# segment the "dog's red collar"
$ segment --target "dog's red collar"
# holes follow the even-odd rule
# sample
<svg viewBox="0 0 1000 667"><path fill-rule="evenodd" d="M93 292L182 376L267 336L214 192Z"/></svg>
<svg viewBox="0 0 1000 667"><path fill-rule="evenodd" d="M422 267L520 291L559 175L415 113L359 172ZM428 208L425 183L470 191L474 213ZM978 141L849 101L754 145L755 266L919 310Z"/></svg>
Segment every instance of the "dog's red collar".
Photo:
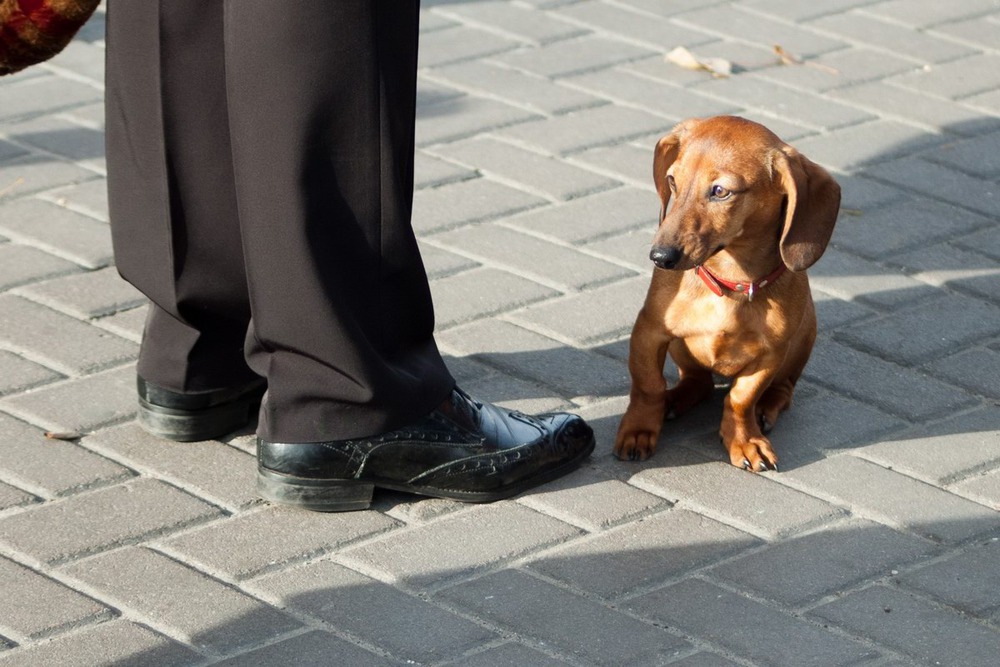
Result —
<svg viewBox="0 0 1000 667"><path fill-rule="evenodd" d="M735 292L746 293L749 301L753 300L756 292L777 280L787 269L783 263L766 276L754 282L734 282L725 280L714 274L702 264L695 267L695 272L712 292L720 297L724 295L723 289Z"/></svg>

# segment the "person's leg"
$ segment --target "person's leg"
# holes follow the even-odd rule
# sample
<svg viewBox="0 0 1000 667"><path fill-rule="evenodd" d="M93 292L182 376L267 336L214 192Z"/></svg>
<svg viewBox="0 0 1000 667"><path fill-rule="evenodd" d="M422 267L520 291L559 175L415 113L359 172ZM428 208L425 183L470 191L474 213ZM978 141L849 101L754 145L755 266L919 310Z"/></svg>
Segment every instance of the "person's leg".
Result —
<svg viewBox="0 0 1000 667"><path fill-rule="evenodd" d="M233 183L224 72L222 3L197 0L174 0L170 2L125 2L109 8L106 93L108 178L111 226L118 271L151 299L137 366L140 422L148 431L175 440L198 440L221 436L243 426L253 417L265 384L246 364L243 347L250 312Z"/></svg>
<svg viewBox="0 0 1000 667"><path fill-rule="evenodd" d="M238 204L253 314L248 348L250 365L269 380L257 433L266 440L316 442L381 433L421 418L443 402L454 385L433 341L433 308L427 279L410 222L419 3L414 0L329 2L325 0L227 0L225 68Z"/></svg>

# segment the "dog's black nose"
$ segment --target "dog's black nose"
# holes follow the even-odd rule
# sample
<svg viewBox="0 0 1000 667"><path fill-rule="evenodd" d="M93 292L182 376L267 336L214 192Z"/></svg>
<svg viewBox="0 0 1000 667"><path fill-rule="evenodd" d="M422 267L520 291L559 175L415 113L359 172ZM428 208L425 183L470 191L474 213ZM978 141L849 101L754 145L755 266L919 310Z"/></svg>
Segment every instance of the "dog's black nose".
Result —
<svg viewBox="0 0 1000 667"><path fill-rule="evenodd" d="M675 247L653 246L650 252L649 257L657 267L664 269L671 269L675 267L682 258L682 253L680 249Z"/></svg>

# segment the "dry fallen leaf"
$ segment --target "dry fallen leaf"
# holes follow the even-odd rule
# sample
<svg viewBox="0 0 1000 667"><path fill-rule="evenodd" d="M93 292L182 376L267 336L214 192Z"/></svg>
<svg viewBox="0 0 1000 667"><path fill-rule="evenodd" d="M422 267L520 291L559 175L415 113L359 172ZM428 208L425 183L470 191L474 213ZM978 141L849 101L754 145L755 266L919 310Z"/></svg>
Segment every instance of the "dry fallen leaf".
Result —
<svg viewBox="0 0 1000 667"><path fill-rule="evenodd" d="M833 75L839 75L840 73L837 69L823 64L809 61L805 61L799 57L785 50L781 45L775 44L773 48L774 53L779 57L780 61L783 65L804 65L813 67L824 71Z"/></svg>
<svg viewBox="0 0 1000 667"><path fill-rule="evenodd" d="M46 438L54 440L67 441L71 441L79 439L82 437L82 433L72 432L45 432L44 434Z"/></svg>
<svg viewBox="0 0 1000 667"><path fill-rule="evenodd" d="M18 177L14 182L1 189L0 190L0 197L4 196L4 195L13 190L18 186L24 183L24 177Z"/></svg>
<svg viewBox="0 0 1000 667"><path fill-rule="evenodd" d="M709 72L715 78L725 78L732 74L733 65L730 61L720 58L699 58L693 55L689 50L682 46L678 46L666 55L666 60L676 65L689 70Z"/></svg>

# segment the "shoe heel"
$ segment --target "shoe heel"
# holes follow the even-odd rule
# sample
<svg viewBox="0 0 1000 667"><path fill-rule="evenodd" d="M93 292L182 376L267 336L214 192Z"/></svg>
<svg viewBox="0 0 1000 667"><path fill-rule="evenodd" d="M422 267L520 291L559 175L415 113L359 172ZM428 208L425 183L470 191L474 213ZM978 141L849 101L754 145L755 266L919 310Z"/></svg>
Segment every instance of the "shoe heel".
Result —
<svg viewBox="0 0 1000 667"><path fill-rule="evenodd" d="M246 426L256 412L260 402L259 397L249 397L244 400L240 400L199 411L181 411L154 405L139 399L138 422L148 432L159 437L180 442L190 442L213 439L226 435Z"/></svg>
<svg viewBox="0 0 1000 667"><path fill-rule="evenodd" d="M339 479L321 479L301 478L280 474L258 467L257 484L258 495L270 502L289 505L315 511L332 512L363 510L370 507L374 489L373 483Z"/></svg>

